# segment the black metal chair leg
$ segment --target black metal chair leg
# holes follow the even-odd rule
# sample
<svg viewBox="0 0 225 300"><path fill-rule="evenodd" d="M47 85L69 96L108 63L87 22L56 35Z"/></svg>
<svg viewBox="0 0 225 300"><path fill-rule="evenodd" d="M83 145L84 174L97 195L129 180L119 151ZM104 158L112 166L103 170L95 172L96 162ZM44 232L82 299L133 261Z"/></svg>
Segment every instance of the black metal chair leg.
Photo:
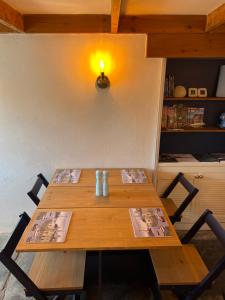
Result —
<svg viewBox="0 0 225 300"><path fill-rule="evenodd" d="M151 269L150 273L151 283L151 289L153 296L154 300L162 300L162 295L161 297L160 289L159 287L157 278L155 272L151 257L150 256L149 254L150 271Z"/></svg>
<svg viewBox="0 0 225 300"><path fill-rule="evenodd" d="M75 300L81 300L80 294L78 294L75 296Z"/></svg>
<svg viewBox="0 0 225 300"><path fill-rule="evenodd" d="M80 300L86 300L87 298L87 293L88 292L84 291L80 294Z"/></svg>
<svg viewBox="0 0 225 300"><path fill-rule="evenodd" d="M98 299L101 300L102 298L102 251L99 251L98 254Z"/></svg>

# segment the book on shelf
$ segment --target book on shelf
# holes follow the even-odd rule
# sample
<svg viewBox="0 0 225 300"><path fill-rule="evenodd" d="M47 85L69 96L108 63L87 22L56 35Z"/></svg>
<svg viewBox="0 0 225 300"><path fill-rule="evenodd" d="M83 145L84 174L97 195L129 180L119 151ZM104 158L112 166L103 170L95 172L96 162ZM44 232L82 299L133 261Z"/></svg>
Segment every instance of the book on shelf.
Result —
<svg viewBox="0 0 225 300"><path fill-rule="evenodd" d="M204 108L188 107L188 122L189 126L191 126L195 124L203 124L204 118Z"/></svg>
<svg viewBox="0 0 225 300"><path fill-rule="evenodd" d="M182 105L177 105L176 108L177 124L177 128L180 129L181 129L187 126L188 122L187 121L188 112L188 108Z"/></svg>
<svg viewBox="0 0 225 300"><path fill-rule="evenodd" d="M170 129L176 129L177 127L177 122L176 109L173 105L172 107L167 107L167 128Z"/></svg>
<svg viewBox="0 0 225 300"><path fill-rule="evenodd" d="M161 124L162 129L179 130L181 130L190 127L200 128L204 126L204 112L205 112L204 108L192 107L188 107L181 104L177 105L169 106L164 105L162 115L162 126Z"/></svg>
<svg viewBox="0 0 225 300"><path fill-rule="evenodd" d="M162 117L162 121L161 125L162 129L166 129L167 127L167 106L163 106Z"/></svg>
<svg viewBox="0 0 225 300"><path fill-rule="evenodd" d="M70 183L74 184L78 183L80 178L81 172L81 170L79 169L58 169L55 174L53 179L53 183L60 184L66 184Z"/></svg>
<svg viewBox="0 0 225 300"><path fill-rule="evenodd" d="M161 208L130 208L129 211L135 237L163 237L170 236L170 233L168 224L166 220L163 212Z"/></svg>
<svg viewBox="0 0 225 300"><path fill-rule="evenodd" d="M124 184L131 183L145 183L147 182L147 178L143 169L124 169L121 171L122 181Z"/></svg>
<svg viewBox="0 0 225 300"><path fill-rule="evenodd" d="M26 243L63 243L65 240L72 214L72 212L54 211L50 211L48 212L40 212L37 216L35 221L26 239Z"/></svg>

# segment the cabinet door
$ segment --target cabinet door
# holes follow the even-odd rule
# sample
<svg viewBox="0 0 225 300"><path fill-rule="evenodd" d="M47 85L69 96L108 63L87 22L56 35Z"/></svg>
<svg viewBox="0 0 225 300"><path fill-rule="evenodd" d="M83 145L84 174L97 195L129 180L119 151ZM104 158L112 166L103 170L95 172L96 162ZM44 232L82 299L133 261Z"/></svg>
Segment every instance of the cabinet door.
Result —
<svg viewBox="0 0 225 300"><path fill-rule="evenodd" d="M193 202L193 207L195 212L199 215L207 208L213 211L214 215L217 217L220 222L225 222L225 174L221 173L204 173L200 175L200 178L194 178L194 185L200 190Z"/></svg>
<svg viewBox="0 0 225 300"><path fill-rule="evenodd" d="M169 196L169 197L173 199L177 206L179 206L183 201L187 195L188 194L185 188L179 183L178 183L174 190L173 190ZM197 219L196 218L196 217L193 219L193 215L195 216L194 212L193 211L193 204L191 203L186 209L182 216L183 216L182 221L182 223L185 223L190 224L194 222L192 221ZM159 195L161 195L172 181L171 179L162 179L162 176L157 182L157 191ZM193 185L194 178L194 174L189 174L184 176L187 178Z"/></svg>

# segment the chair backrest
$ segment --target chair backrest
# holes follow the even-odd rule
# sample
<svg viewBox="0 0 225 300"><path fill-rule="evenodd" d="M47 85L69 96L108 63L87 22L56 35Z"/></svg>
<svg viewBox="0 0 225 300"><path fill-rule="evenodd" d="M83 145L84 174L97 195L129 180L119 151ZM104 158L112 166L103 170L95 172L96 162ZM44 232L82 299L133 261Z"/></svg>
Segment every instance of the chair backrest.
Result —
<svg viewBox="0 0 225 300"><path fill-rule="evenodd" d="M190 241L205 223L206 223L221 243L224 248L224 254L212 268L202 281L187 294L184 298L186 300L191 300L198 299L198 298L204 291L221 273L221 272L225 270L225 230L213 215L213 214L210 210L206 210L181 240L183 244L189 243Z"/></svg>
<svg viewBox="0 0 225 300"><path fill-rule="evenodd" d="M27 194L38 207L38 205L40 201L40 197L39 199L38 194L43 184L46 188L47 188L49 184L49 183L45 177L41 174L41 173L37 175L37 179L33 187Z"/></svg>
<svg viewBox="0 0 225 300"><path fill-rule="evenodd" d="M24 211L24 213L20 215L20 220L17 225L10 237L4 248L1 250L0 255L0 260L3 264L17 279L35 298L35 299L42 300L47 300L47 299L38 288L34 283L12 258L12 255L24 231L30 220L30 218Z"/></svg>
<svg viewBox="0 0 225 300"><path fill-rule="evenodd" d="M180 172L174 179L161 196L163 198L167 198L169 195L174 189L178 183L182 184L183 187L187 190L188 194L185 198L181 204L175 212L173 216L170 217L171 221L173 224L178 221L179 221L182 214L187 207L191 202L199 190L192 185L184 176L184 174Z"/></svg>

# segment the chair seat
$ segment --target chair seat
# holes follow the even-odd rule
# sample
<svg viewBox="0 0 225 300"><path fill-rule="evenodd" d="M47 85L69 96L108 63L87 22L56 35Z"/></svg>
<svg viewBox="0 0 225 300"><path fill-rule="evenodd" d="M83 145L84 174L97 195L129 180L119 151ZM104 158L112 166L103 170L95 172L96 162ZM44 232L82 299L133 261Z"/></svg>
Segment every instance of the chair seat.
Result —
<svg viewBox="0 0 225 300"><path fill-rule="evenodd" d="M44 291L63 290L73 290L78 289L78 290L83 288L85 265L86 255L86 251L77 251L75 252L41 252L36 254L31 267L29 274L30 278L34 281L38 288Z"/></svg>
<svg viewBox="0 0 225 300"><path fill-rule="evenodd" d="M177 207L174 201L170 198L161 198L161 200L164 206L169 217L173 216L177 209Z"/></svg>
<svg viewBox="0 0 225 300"><path fill-rule="evenodd" d="M166 249L160 249L150 250L150 253L159 285L169 286L184 285L195 285L199 283L207 274L208 270L201 257L194 245L188 244L181 247L170 248Z"/></svg>

